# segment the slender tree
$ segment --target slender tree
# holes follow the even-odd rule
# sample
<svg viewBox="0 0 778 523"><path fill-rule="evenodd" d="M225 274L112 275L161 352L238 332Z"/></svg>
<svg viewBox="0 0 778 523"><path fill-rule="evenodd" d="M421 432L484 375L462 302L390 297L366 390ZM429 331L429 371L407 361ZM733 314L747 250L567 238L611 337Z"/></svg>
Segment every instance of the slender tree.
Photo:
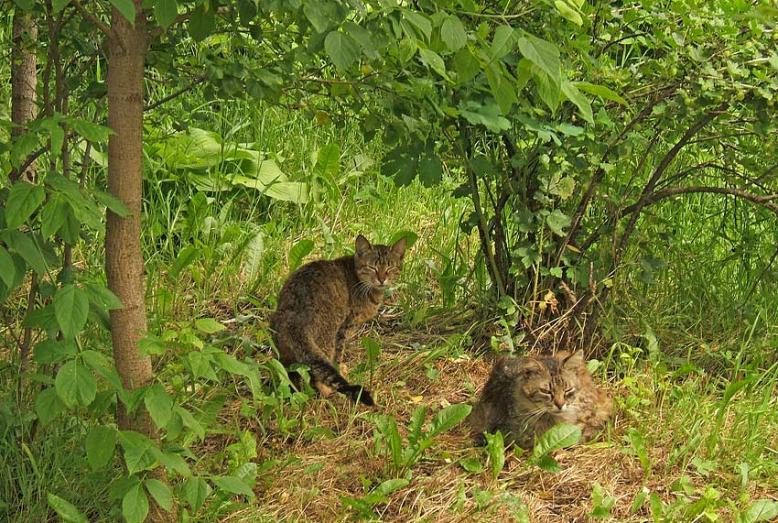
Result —
<svg viewBox="0 0 778 523"><path fill-rule="evenodd" d="M38 34L38 28L32 12L20 9L14 12L12 34L13 40L11 77L12 99L11 115L12 121L15 125L12 131L12 138L24 133L26 125L37 117L37 99L36 95L37 81L37 59L32 47L37 40ZM15 170L10 173L11 182L23 176L29 179L34 178L35 168L34 163L30 163L24 170Z"/></svg>

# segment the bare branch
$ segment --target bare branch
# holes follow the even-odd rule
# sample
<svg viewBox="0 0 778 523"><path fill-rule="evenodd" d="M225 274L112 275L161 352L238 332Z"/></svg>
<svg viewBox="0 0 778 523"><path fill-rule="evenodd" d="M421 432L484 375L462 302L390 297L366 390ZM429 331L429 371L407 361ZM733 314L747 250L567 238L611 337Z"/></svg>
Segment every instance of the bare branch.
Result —
<svg viewBox="0 0 778 523"><path fill-rule="evenodd" d="M677 187L660 190L652 193L643 198L638 202L625 208L620 211L620 216L625 216L636 212L644 207L665 199L685 194L704 193L722 194L734 196L764 207L778 215L778 204L773 202L778 199L778 194L763 195L759 195L739 189L726 187L700 186L692 186L688 187Z"/></svg>
<svg viewBox="0 0 778 523"><path fill-rule="evenodd" d="M147 105L143 108L144 112L152 110L174 99L183 94L184 94L205 81L207 77L204 75L195 79L188 85L168 95L157 101Z"/></svg>
<svg viewBox="0 0 778 523"><path fill-rule="evenodd" d="M561 242L558 250L555 264L558 265L567 246L573 239L577 232L584 214L585 213L598 185L600 184L606 173L604 166L615 147L636 125L650 114L655 104L649 103L638 115L624 127L617 137L611 141L603 155L600 164L589 183L587 189L576 210L571 221L571 225L567 234L563 241Z"/></svg>

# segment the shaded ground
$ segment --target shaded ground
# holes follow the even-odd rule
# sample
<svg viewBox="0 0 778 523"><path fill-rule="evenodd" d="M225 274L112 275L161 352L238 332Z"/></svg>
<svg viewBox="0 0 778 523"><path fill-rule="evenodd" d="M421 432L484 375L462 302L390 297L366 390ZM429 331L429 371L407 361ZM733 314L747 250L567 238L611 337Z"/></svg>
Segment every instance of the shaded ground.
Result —
<svg viewBox="0 0 778 523"><path fill-rule="evenodd" d="M391 316L353 336L343 356L354 382L369 383L379 406L373 409L353 405L342 396L312 400L304 406L299 430L288 431L292 436L283 437L272 427L248 427L257 437L257 463L268 465L260 471L255 502L230 514L224 521L344 521L357 519L357 511L343 503L343 497L362 498L382 482L396 477L410 479L410 483L373 506L373 518L385 521L512 521L569 522L592 520L593 492L596 484L611 506L610 516L619 521L652 521L648 491L665 504L666 521L691 521L695 518L670 506L682 496L686 505L694 506L706 484L724 490L738 484L738 478L724 469L705 472L699 464L692 466L695 447L678 452L677 448L704 425L691 426L684 420L707 417L701 412L678 411L669 383L658 383L646 374L627 375L603 384L614 397L615 417L598 440L554 454L564 470L553 474L530 464L520 451L507 450L505 467L495 481L486 466L481 473L470 473L459 463L466 458L477 458L487 466L486 451L473 445L462 424L439 438L409 470L393 470L388 457L376 450L374 417L382 413L394 416L403 435L412 412L422 404L429 408L428 420L436 411L451 404L471 402L486 380L491 364L488 357L473 355L461 334L463 328L405 330L393 324ZM365 351L358 340L365 335L381 341L382 351L371 381L365 366ZM743 500L778 497L774 481L750 483L740 494ZM631 431L645 438L649 472L645 474L628 436ZM728 515L727 504L719 503L715 512ZM729 422L726 418L719 429L725 433ZM727 493L730 498L737 498L738 492ZM682 476L686 486L679 487Z"/></svg>

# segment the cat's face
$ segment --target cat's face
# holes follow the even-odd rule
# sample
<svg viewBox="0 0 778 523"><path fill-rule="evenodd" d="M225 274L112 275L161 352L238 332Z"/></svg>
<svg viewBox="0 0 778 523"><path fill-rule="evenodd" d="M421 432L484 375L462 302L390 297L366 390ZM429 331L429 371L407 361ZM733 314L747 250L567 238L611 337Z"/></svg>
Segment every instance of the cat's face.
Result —
<svg viewBox="0 0 778 523"><path fill-rule="evenodd" d="M517 361L511 372L519 377L517 381L515 392L524 404L539 412L544 412L555 415L565 414L571 410L571 404L578 392L579 382L578 373L584 364L582 353L579 351L574 353L560 352L553 357L543 358L524 357Z"/></svg>
<svg viewBox="0 0 778 523"><path fill-rule="evenodd" d="M355 246L355 266L359 281L369 289L384 289L391 286L399 276L406 247L406 241L404 237L390 247L383 245L371 245L365 237L360 234L356 239Z"/></svg>

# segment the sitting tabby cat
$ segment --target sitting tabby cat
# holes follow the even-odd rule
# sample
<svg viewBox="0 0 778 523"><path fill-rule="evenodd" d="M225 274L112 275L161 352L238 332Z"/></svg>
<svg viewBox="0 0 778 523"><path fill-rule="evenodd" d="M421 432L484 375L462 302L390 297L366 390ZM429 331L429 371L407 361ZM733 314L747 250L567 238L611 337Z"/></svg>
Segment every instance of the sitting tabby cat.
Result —
<svg viewBox="0 0 778 523"><path fill-rule="evenodd" d="M499 429L506 437L506 442L513 442L524 448L532 448L535 437L540 435L557 423L570 423L580 427L585 439L590 438L603 427L611 413L611 401L605 392L595 386L587 369L581 352L560 351L555 356L514 358L502 357L497 360L480 397L467 421L479 440L483 432L495 432Z"/></svg>
<svg viewBox="0 0 778 523"><path fill-rule="evenodd" d="M336 370L348 329L374 317L384 297L384 291L396 280L401 268L406 246L405 238L400 239L393 246L371 245L363 235L356 238L354 255L331 260L318 260L302 266L290 276L281 290L276 311L271 319L274 341L283 364L302 363L309 366L313 384L323 396L329 395L333 389L367 405L374 405L370 392L357 385L352 385Z"/></svg>

